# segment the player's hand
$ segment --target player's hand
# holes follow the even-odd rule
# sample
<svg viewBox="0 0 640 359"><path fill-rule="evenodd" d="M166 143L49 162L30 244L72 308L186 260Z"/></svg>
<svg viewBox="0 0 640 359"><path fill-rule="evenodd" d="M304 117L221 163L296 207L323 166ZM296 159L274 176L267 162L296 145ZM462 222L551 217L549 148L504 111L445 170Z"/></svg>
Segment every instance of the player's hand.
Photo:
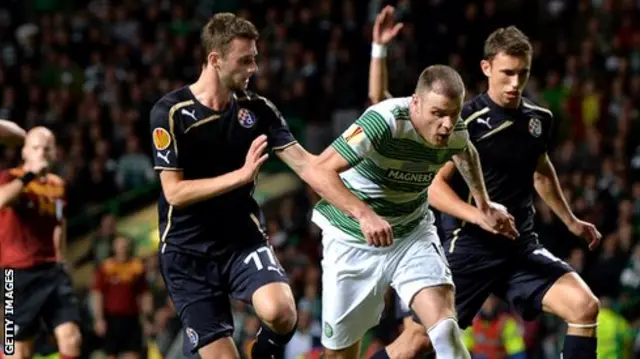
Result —
<svg viewBox="0 0 640 359"><path fill-rule="evenodd" d="M106 323L104 319L96 319L94 323L94 330L97 336L102 337L105 335L107 328Z"/></svg>
<svg viewBox="0 0 640 359"><path fill-rule="evenodd" d="M395 8L391 6L386 6L377 16L374 24L373 31L373 43L382 45L386 45L391 42L403 27L403 23L396 23L394 17Z"/></svg>
<svg viewBox="0 0 640 359"><path fill-rule="evenodd" d="M492 233L503 235L511 239L516 239L519 235L518 231L517 231L514 218L503 205L489 201L489 206L484 210L481 213L476 224L485 230Z"/></svg>
<svg viewBox="0 0 640 359"><path fill-rule="evenodd" d="M267 135L261 135L254 140L251 145L246 156L245 164L241 169L241 171L243 178L246 182L250 182L254 180L257 175L259 171L260 166L268 159L269 155L264 153L267 146Z"/></svg>
<svg viewBox="0 0 640 359"><path fill-rule="evenodd" d="M385 220L372 211L359 219L360 226L363 233L368 244L377 247L387 247L393 244L393 232L390 224Z"/></svg>
<svg viewBox="0 0 640 359"><path fill-rule="evenodd" d="M577 219L576 220L568 224L568 229L575 235L587 241L590 250L593 250L599 246L602 236L601 234L593 224Z"/></svg>
<svg viewBox="0 0 640 359"><path fill-rule="evenodd" d="M42 158L35 160L29 164L25 166L25 170L29 172L33 172L35 174L39 176L44 175L47 171L49 167L49 163L46 159Z"/></svg>

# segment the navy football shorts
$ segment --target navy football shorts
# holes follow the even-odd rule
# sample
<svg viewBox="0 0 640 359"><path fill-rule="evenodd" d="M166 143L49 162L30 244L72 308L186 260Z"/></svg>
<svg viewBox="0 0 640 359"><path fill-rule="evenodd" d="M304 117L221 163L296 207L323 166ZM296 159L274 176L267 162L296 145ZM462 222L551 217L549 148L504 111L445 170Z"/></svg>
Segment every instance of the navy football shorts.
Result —
<svg viewBox="0 0 640 359"><path fill-rule="evenodd" d="M455 302L459 325L462 330L468 327L490 294L493 294L506 301L526 320L533 320L542 310L542 299L550 287L563 275L573 271L569 265L552 254L541 245L536 244L525 250L505 255L500 255L477 251L467 251L462 248L455 248L452 253L448 247L446 253L456 289L455 296ZM398 318L412 315L407 310L398 312Z"/></svg>
<svg viewBox="0 0 640 359"><path fill-rule="evenodd" d="M225 256L206 257L181 251L167 244L159 254L161 270L170 297L176 308L184 327L184 351L187 356L194 354L202 347L218 339L232 335L234 328L231 307L230 297L250 303L254 292L264 285L276 282L288 282L287 276L270 246L266 242L239 250Z"/></svg>

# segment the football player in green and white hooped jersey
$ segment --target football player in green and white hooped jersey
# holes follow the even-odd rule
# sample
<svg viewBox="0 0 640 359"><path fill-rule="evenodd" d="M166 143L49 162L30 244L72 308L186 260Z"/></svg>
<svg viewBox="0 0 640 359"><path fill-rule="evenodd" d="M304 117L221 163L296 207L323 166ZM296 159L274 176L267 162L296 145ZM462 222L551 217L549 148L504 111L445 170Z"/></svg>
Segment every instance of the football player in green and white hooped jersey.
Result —
<svg viewBox="0 0 640 359"><path fill-rule="evenodd" d="M427 188L440 167L454 155L466 150L468 138L465 124L461 121L456 122L452 133L442 136L449 136L445 146L439 147L428 142L417 132L409 117L409 109L411 97L389 99L371 107L340 137L333 144L333 149L349 163L352 167L341 174L342 181L349 190L381 216L385 218L392 228L395 239L404 238L423 222L432 223L433 217L427 206ZM349 235L343 239L357 245L369 246L360 230L358 221L325 200L321 200L316 207L317 215L313 219L324 225L330 225Z"/></svg>
<svg viewBox="0 0 640 359"><path fill-rule="evenodd" d="M316 159L308 175L309 183L323 198L314 211L312 220L323 229L323 333L322 340L327 358L359 358L359 341L366 331L377 324L384 307L383 295L389 285L393 286L406 304L411 306L426 325L439 359L461 359L470 357L461 341L454 310L452 278L427 203L427 189L438 169L452 157L464 175L478 205L495 231L513 237L517 235L510 215L490 202L484 185L477 153L469 141L465 126L459 119L464 93L464 85L458 73L448 66L436 65L427 68L421 73L413 97L391 99L369 108L353 125Z"/></svg>

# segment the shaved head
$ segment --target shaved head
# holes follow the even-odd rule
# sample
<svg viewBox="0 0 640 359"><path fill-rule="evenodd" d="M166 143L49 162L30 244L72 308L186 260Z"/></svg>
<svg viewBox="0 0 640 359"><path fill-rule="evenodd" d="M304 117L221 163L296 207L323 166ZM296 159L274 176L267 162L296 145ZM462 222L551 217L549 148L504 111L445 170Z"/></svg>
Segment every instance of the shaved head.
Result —
<svg viewBox="0 0 640 359"><path fill-rule="evenodd" d="M420 94L428 93L432 91L440 95L455 99L458 98L464 98L465 88L462 78L456 70L451 67L444 65L433 65L426 68L420 75L416 88L415 93Z"/></svg>
<svg viewBox="0 0 640 359"><path fill-rule="evenodd" d="M32 129L27 132L22 150L22 156L25 163L26 164L44 160L48 162L55 160L55 136L52 131L51 131L45 127L40 126Z"/></svg>
<svg viewBox="0 0 640 359"><path fill-rule="evenodd" d="M25 143L26 143L31 140L32 142L34 139L41 138L50 141L55 141L55 137L52 131L51 131L47 128L42 126L38 126L28 131L25 138Z"/></svg>

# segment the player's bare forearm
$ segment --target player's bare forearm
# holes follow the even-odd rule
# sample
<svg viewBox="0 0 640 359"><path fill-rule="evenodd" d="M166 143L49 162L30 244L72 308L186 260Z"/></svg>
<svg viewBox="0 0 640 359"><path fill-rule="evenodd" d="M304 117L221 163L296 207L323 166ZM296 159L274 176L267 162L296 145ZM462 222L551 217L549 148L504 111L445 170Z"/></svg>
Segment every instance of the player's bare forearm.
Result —
<svg viewBox="0 0 640 359"><path fill-rule="evenodd" d="M478 152L473 145L469 142L466 150L454 156L453 159L458 170L467 184L473 196L477 206L481 209L485 209L489 207L489 196L484 182L482 169Z"/></svg>
<svg viewBox="0 0 640 359"><path fill-rule="evenodd" d="M23 143L26 136L26 131L16 124L10 121L4 120L0 120L0 142L10 146L19 144Z"/></svg>
<svg viewBox="0 0 640 359"><path fill-rule="evenodd" d="M452 188L449 183L450 178L456 170L456 166L454 162L449 162L443 166L435 177L428 189L428 201L430 205L440 211L448 214L466 222L474 222L478 209L460 198L456 192Z"/></svg>
<svg viewBox="0 0 640 359"><path fill-rule="evenodd" d="M21 192L24 186L23 182L19 179L15 179L10 182L0 186L0 208L3 208L7 206L17 198Z"/></svg>
<svg viewBox="0 0 640 359"><path fill-rule="evenodd" d="M388 91L388 80L386 58L372 57L370 62L369 79L369 98L373 105L391 97Z"/></svg>
<svg viewBox="0 0 640 359"><path fill-rule="evenodd" d="M220 176L205 179L185 180L181 171L161 171L160 176L163 191L168 203L177 208L183 207L224 194L249 183L253 179L247 176L240 169Z"/></svg>
<svg viewBox="0 0 640 359"><path fill-rule="evenodd" d="M538 162L536 170L534 174L534 185L537 192L543 200L562 221L567 225L573 222L577 219L573 213L563 194L563 192L554 167L550 159L547 154L544 154Z"/></svg>
<svg viewBox="0 0 640 359"><path fill-rule="evenodd" d="M299 176L302 178L306 169L317 157L305 150L300 144L295 144L290 146L276 152L277 156L289 167Z"/></svg>
<svg viewBox="0 0 640 359"><path fill-rule="evenodd" d="M350 168L347 161L330 146L321 155L316 157L312 164L302 173L301 178L319 195L345 213L357 219L361 218L372 211L368 206L349 191L340 178L338 174Z"/></svg>

